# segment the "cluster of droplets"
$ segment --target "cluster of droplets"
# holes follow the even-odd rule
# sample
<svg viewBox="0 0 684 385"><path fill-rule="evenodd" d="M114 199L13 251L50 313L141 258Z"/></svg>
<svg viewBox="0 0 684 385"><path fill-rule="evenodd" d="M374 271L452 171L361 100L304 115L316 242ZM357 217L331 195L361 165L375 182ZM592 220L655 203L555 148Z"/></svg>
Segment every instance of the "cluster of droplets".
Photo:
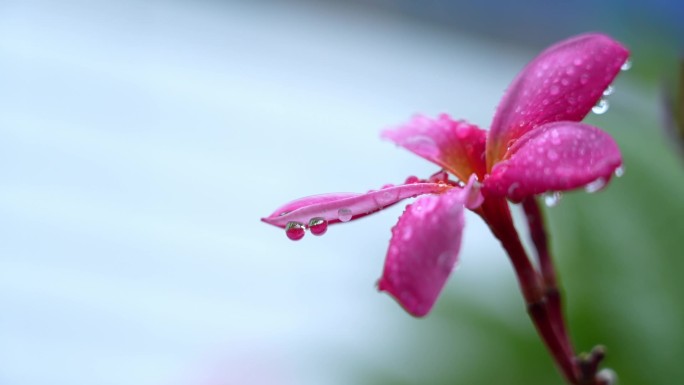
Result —
<svg viewBox="0 0 684 385"><path fill-rule="evenodd" d="M307 225L299 222L293 221L288 222L285 227L285 232L287 237L292 240L295 241L299 240L303 238L305 234L307 229L314 235L319 236L325 234L327 230L328 226L328 222L324 218L320 217L316 217L311 219Z"/></svg>
<svg viewBox="0 0 684 385"><path fill-rule="evenodd" d="M598 115L603 114L607 112L610 106L609 101L604 97L606 97L614 93L614 88L612 85L608 85L608 86L603 92L602 97L598 101L596 105L592 107L592 112ZM623 71L629 70L632 66L632 62L628 58L623 64L620 69Z"/></svg>

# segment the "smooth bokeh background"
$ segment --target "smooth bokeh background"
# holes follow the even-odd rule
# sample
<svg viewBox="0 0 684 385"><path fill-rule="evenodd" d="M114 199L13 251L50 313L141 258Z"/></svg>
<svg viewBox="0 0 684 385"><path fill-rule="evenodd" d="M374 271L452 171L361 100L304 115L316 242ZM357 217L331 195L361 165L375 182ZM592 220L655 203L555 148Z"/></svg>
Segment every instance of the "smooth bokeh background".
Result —
<svg viewBox="0 0 684 385"><path fill-rule="evenodd" d="M602 342L608 347L607 366L615 368L623 383L675 383L683 378L679 363L684 358L682 257L684 165L662 130L662 88L681 49L682 7L675 2L609 2L605 4L546 2L513 7L503 2L348 2L70 1L58 3L38 0L0 2L0 384L420 384L563 383L525 314L509 262L480 219L469 214L460 264L431 316L413 320L386 295L375 292L391 227L402 210L401 205L353 224L333 227L321 239L308 235L298 243L257 220L288 200L309 194L337 191L364 191L436 171L434 166L378 138L380 129L406 121L413 113L445 113L487 127L506 86L527 62L551 42L592 29L610 33L632 48L634 67L617 79L609 113L587 119L614 135L624 153L626 174L599 194L567 193L558 207L547 210L554 250L567 296L572 334L581 350Z"/></svg>

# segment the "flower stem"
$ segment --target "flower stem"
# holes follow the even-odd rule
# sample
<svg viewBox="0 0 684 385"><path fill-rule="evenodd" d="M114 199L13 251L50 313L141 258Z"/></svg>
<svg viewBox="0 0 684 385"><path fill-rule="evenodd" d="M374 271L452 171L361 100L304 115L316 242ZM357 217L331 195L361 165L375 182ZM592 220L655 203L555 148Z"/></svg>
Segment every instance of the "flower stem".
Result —
<svg viewBox="0 0 684 385"><path fill-rule="evenodd" d="M521 202L526 216L533 244L536 250L537 258L543 281L545 294L549 316L557 334L568 356L573 356L574 352L567 331L559 287L553 261L549 251L547 233L545 229L544 217L539 207L538 201L533 197L529 197Z"/></svg>
<svg viewBox="0 0 684 385"><path fill-rule="evenodd" d="M567 381L572 384L576 384L578 376L572 352L568 350L567 346L564 342L568 337L558 335L559 328L553 325L557 322L549 306L546 287L546 279L544 275L540 276L529 259L516 230L506 200L488 198L480 208L478 212L489 226L495 236L499 239L507 253L513 266L527 306L528 313L538 333ZM556 302L560 305L559 297Z"/></svg>

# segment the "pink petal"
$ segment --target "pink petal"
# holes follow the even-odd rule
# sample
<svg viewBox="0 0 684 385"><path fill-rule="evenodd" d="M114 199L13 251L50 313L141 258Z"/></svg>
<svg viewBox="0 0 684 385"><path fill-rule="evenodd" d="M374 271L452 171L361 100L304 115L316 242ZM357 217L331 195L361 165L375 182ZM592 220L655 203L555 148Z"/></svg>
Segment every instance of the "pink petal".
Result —
<svg viewBox="0 0 684 385"><path fill-rule="evenodd" d="M476 126L462 121L453 121L447 114L442 114L435 120L424 116L416 116L408 123L397 128L383 131L381 136L438 165L457 176L461 181L467 181L470 175L474 173L482 179L485 173L484 153L486 140L486 131L480 129Z"/></svg>
<svg viewBox="0 0 684 385"><path fill-rule="evenodd" d="M563 41L547 49L525 67L508 89L499 106L493 120L487 146L487 165L490 169L499 159L503 158L508 147L527 131L541 124L558 121L581 121L601 97L603 92L614 79L627 59L629 54L627 49L607 36L599 34L585 34Z"/></svg>
<svg viewBox="0 0 684 385"><path fill-rule="evenodd" d="M430 193L440 193L452 187L443 183L415 183L389 187L363 194L359 193L335 193L318 195L302 198L288 203L274 211L270 216L261 219L265 222L284 229L288 222L296 222L306 224L313 218L323 218L330 224L349 221L373 213L407 198Z"/></svg>
<svg viewBox="0 0 684 385"><path fill-rule="evenodd" d="M393 229L390 244L385 263L383 274L378 284L379 290L388 292L411 314L418 317L424 316L430 311L457 261L461 242L462 230L464 226L464 204L469 198L474 177L464 189L454 188L444 194L425 196L408 206Z"/></svg>
<svg viewBox="0 0 684 385"><path fill-rule="evenodd" d="M618 146L608 134L595 127L581 123L571 122L556 122L540 126L522 136L509 150L506 158L497 164L483 183L484 195L505 196L514 201L519 201L528 196L549 191L561 191L573 189L590 184L599 188L606 184L622 162Z"/></svg>

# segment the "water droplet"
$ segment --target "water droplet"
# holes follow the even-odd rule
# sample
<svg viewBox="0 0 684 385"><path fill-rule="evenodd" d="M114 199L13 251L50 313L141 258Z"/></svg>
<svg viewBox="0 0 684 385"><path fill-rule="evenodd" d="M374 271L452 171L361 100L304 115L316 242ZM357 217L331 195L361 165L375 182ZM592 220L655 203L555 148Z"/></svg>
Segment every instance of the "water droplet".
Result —
<svg viewBox="0 0 684 385"><path fill-rule="evenodd" d="M593 193L597 192L601 190L605 187L607 183L605 179L601 177L589 183L585 186L585 191L588 193Z"/></svg>
<svg viewBox="0 0 684 385"><path fill-rule="evenodd" d="M286 224L285 230L287 237L292 240L295 241L299 240L303 238L305 234L305 228L303 224L298 222L291 221Z"/></svg>
<svg viewBox="0 0 684 385"><path fill-rule="evenodd" d="M434 140L430 136L424 135L415 135L415 136L408 137L404 143L404 146L416 151L426 153L432 155L437 154L439 150Z"/></svg>
<svg viewBox="0 0 684 385"><path fill-rule="evenodd" d="M559 156L557 152L555 150L551 149L549 149L548 153L547 151L547 156L549 160L553 161L557 160Z"/></svg>
<svg viewBox="0 0 684 385"><path fill-rule="evenodd" d="M617 375L615 371L609 368L604 368L599 371L596 375L596 379L597 379L602 382L599 382L606 385L617 385L618 379Z"/></svg>
<svg viewBox="0 0 684 385"><path fill-rule="evenodd" d="M342 208L338 210L338 219L343 222L347 222L350 221L353 215L351 210L347 208Z"/></svg>
<svg viewBox="0 0 684 385"><path fill-rule="evenodd" d="M382 186L381 189L385 189L390 188L395 186L392 184L386 184Z"/></svg>
<svg viewBox="0 0 684 385"><path fill-rule="evenodd" d="M626 71L632 68L632 61L629 59L627 59L622 65L619 70Z"/></svg>
<svg viewBox="0 0 684 385"><path fill-rule="evenodd" d="M420 179L416 176L412 176L414 175L407 177L404 183L406 184L410 184L419 183L420 181Z"/></svg>
<svg viewBox="0 0 684 385"><path fill-rule="evenodd" d="M615 169L614 174L618 178L623 176L625 172L624 166L619 166L619 167Z"/></svg>
<svg viewBox="0 0 684 385"><path fill-rule="evenodd" d="M609 95L613 94L614 91L614 87L612 85L608 85L606 89L603 91L603 95L605 96L609 96Z"/></svg>
<svg viewBox="0 0 684 385"><path fill-rule="evenodd" d="M387 191L382 191L377 194L373 195L374 199L378 206L383 207L390 204L395 202L399 196L399 190L389 190Z"/></svg>
<svg viewBox="0 0 684 385"><path fill-rule="evenodd" d="M327 231L328 225L328 223L324 218L320 217L314 217L316 218L312 218L309 222L308 227L311 233L317 236L323 235Z"/></svg>
<svg viewBox="0 0 684 385"><path fill-rule="evenodd" d="M437 261L437 266L442 269L446 271L451 271L453 267L454 267L452 263L453 259L452 252L448 251L445 251L438 256Z"/></svg>
<svg viewBox="0 0 684 385"><path fill-rule="evenodd" d="M562 197L562 193L560 192L549 192L543 195L544 202L547 207L553 207L557 206L560 201Z"/></svg>
<svg viewBox="0 0 684 385"><path fill-rule="evenodd" d="M413 233L413 229L410 227L404 227L402 234L402 239L405 241L409 240L412 237Z"/></svg>
<svg viewBox="0 0 684 385"><path fill-rule="evenodd" d="M609 107L609 105L608 101L604 99L600 99L594 107L592 107L592 112L599 115L604 113L608 111Z"/></svg>
<svg viewBox="0 0 684 385"><path fill-rule="evenodd" d="M511 184L507 190L507 194L508 196L512 196L517 189L519 188L519 183L517 182L515 182Z"/></svg>
<svg viewBox="0 0 684 385"><path fill-rule="evenodd" d="M438 172L437 172L431 176L430 175L429 181L433 183L443 183L447 181L448 179L448 174L446 171L442 170Z"/></svg>

